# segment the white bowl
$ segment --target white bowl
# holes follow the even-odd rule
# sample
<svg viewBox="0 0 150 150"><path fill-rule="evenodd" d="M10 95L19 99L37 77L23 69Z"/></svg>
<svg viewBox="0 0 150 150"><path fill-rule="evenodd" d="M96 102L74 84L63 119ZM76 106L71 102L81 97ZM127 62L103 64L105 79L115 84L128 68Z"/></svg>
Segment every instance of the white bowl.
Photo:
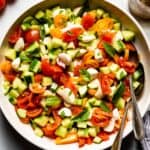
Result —
<svg viewBox="0 0 150 150"><path fill-rule="evenodd" d="M144 89L142 95L139 100L139 103L138 103L142 116L144 115L150 103L149 98L150 100L149 84L150 86L150 78L149 74L150 70L150 51L149 53L150 46L148 45L148 41L141 27L140 26L132 16L127 12L109 2L105 1L95 0L90 0L90 7L92 8L101 7L105 9L121 21L124 27L133 30L136 34L136 39L135 44L137 48L138 52L140 56L140 59L144 67L145 73L145 82ZM53 140L50 139L45 137L44 138L40 138L35 135L30 125L26 125L20 122L20 121L15 112L14 107L8 100L8 98L3 94L2 87L2 83L3 79L1 74L0 83L0 106L2 111L4 115L15 130L27 140L33 144L43 149L56 150L70 150L74 149L75 150L79 149L79 148L77 143L73 144L65 145L56 145ZM82 5L84 4L84 0L69 0L71 1L63 0L47 0L42 2L41 2L36 5L28 10L17 19L10 29L6 34L5 38L3 39L1 51L0 56L0 62L4 58L3 53L4 50L7 46L7 38L11 32L12 32L14 27L22 21L24 17L30 15L28 14L33 14L39 9L44 9L53 6L57 4L62 6L65 7L73 7L77 6ZM111 146L114 140L115 136L116 135L112 135L109 140L100 144L95 144L87 145L81 148L80 149L83 150L92 150L90 149L98 150L107 148ZM132 130L132 125L129 121L124 131L124 137L128 135Z"/></svg>

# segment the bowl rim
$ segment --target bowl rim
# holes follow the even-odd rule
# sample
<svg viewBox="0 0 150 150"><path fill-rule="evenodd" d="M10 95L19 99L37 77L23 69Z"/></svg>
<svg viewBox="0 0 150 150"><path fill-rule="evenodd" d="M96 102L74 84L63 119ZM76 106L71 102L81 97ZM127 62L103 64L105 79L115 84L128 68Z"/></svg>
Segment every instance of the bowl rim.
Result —
<svg viewBox="0 0 150 150"><path fill-rule="evenodd" d="M104 0L105 3L110 5L114 7L120 11L128 17L129 17L131 21L135 24L141 33L143 37L148 48L149 53L150 51L150 43L148 42L148 38L145 33L141 26L137 21L125 8L121 8L116 4L112 2L111 2L108 0ZM0 105L1 110L4 116L13 129L15 129L18 134L30 143L38 147L43 149L45 147L41 145L35 140L36 141L31 141L31 140L28 136L24 134L23 130L17 128L17 126L13 120L8 116L10 115L7 115L6 110L2 107L4 106ZM3 39L2 41L1 39L0 45L5 42L4 41L4 40L10 29L18 19L22 16L28 11L32 9L32 8L44 3L44 1L40 1L40 2L35 3L37 4L32 5L23 11L19 16L18 18L13 21L12 22L9 26L8 31L4 34ZM124 138L133 130L130 122L130 128L125 132L124 133L123 138ZM141 114L142 116L143 117L147 110L150 103L150 101L149 101L144 112ZM111 145L110 141L109 144L103 148L107 148L111 146ZM88 147L84 148L87 150L86 148ZM83 150L85 149L83 148L82 148ZM0 103L1 105L1 101Z"/></svg>

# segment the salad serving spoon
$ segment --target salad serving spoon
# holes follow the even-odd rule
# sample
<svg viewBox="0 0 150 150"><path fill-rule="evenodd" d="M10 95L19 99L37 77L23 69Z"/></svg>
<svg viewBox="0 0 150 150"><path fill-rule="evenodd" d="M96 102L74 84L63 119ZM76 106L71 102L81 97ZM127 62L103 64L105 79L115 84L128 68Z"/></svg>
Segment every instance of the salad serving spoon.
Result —
<svg viewBox="0 0 150 150"><path fill-rule="evenodd" d="M142 86L141 86L135 91L134 92L132 77L133 76L129 75L129 83L131 95L131 98L127 103L125 107L125 111L122 120L121 125L116 137L112 146L111 150L120 150L121 148L123 132L124 129L127 116L128 110L130 107L131 104L132 106L132 112L133 116L132 121L134 134L136 139L138 140L142 140L144 137L144 129L143 122L137 103L136 96L139 96L141 93L143 89L144 81L144 71L143 66L140 62L139 64L139 58L137 52L134 52L131 56L130 60L138 64L138 68L140 69L143 74L141 78L140 77L140 82Z"/></svg>

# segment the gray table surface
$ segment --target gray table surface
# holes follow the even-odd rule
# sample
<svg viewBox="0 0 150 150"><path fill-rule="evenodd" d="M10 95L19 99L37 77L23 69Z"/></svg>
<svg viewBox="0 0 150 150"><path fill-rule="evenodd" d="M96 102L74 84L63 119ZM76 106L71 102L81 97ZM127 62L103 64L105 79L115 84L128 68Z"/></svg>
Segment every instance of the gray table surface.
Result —
<svg viewBox="0 0 150 150"><path fill-rule="evenodd" d="M0 112L0 150L39 150L39 148L38 148L25 140L12 128L4 117L1 111ZM11 24L19 15L21 13L32 5L33 5L41 1L42 0L11 0L4 12L3 11L0 15L0 43L6 31L7 31ZM125 138L127 139L124 139L122 147L122 150L140 150L142 149L140 145L134 138L133 133L132 133ZM143 28L149 39L150 42L150 21L145 21L147 22L138 19L139 22ZM126 0L113 0L113 3L114 3L127 10L128 10L128 1Z"/></svg>

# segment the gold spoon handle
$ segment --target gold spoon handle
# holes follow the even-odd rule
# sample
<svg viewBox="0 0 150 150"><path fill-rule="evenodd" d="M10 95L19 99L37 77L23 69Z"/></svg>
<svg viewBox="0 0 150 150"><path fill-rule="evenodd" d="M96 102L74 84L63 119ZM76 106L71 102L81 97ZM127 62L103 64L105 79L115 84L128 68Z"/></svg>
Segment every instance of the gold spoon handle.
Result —
<svg viewBox="0 0 150 150"><path fill-rule="evenodd" d="M113 144L111 150L120 150L121 148L122 140L123 132L125 125L128 111L129 107L131 103L131 101L130 101L126 104L125 109L125 111L122 119L120 128L115 139Z"/></svg>
<svg viewBox="0 0 150 150"><path fill-rule="evenodd" d="M134 92L132 81L132 77L130 74L129 79L130 88L131 94L131 98L132 104L133 110L132 108L133 112L133 127L135 138L138 140L142 140L144 137L144 130L143 121L140 113L139 110L136 99Z"/></svg>

